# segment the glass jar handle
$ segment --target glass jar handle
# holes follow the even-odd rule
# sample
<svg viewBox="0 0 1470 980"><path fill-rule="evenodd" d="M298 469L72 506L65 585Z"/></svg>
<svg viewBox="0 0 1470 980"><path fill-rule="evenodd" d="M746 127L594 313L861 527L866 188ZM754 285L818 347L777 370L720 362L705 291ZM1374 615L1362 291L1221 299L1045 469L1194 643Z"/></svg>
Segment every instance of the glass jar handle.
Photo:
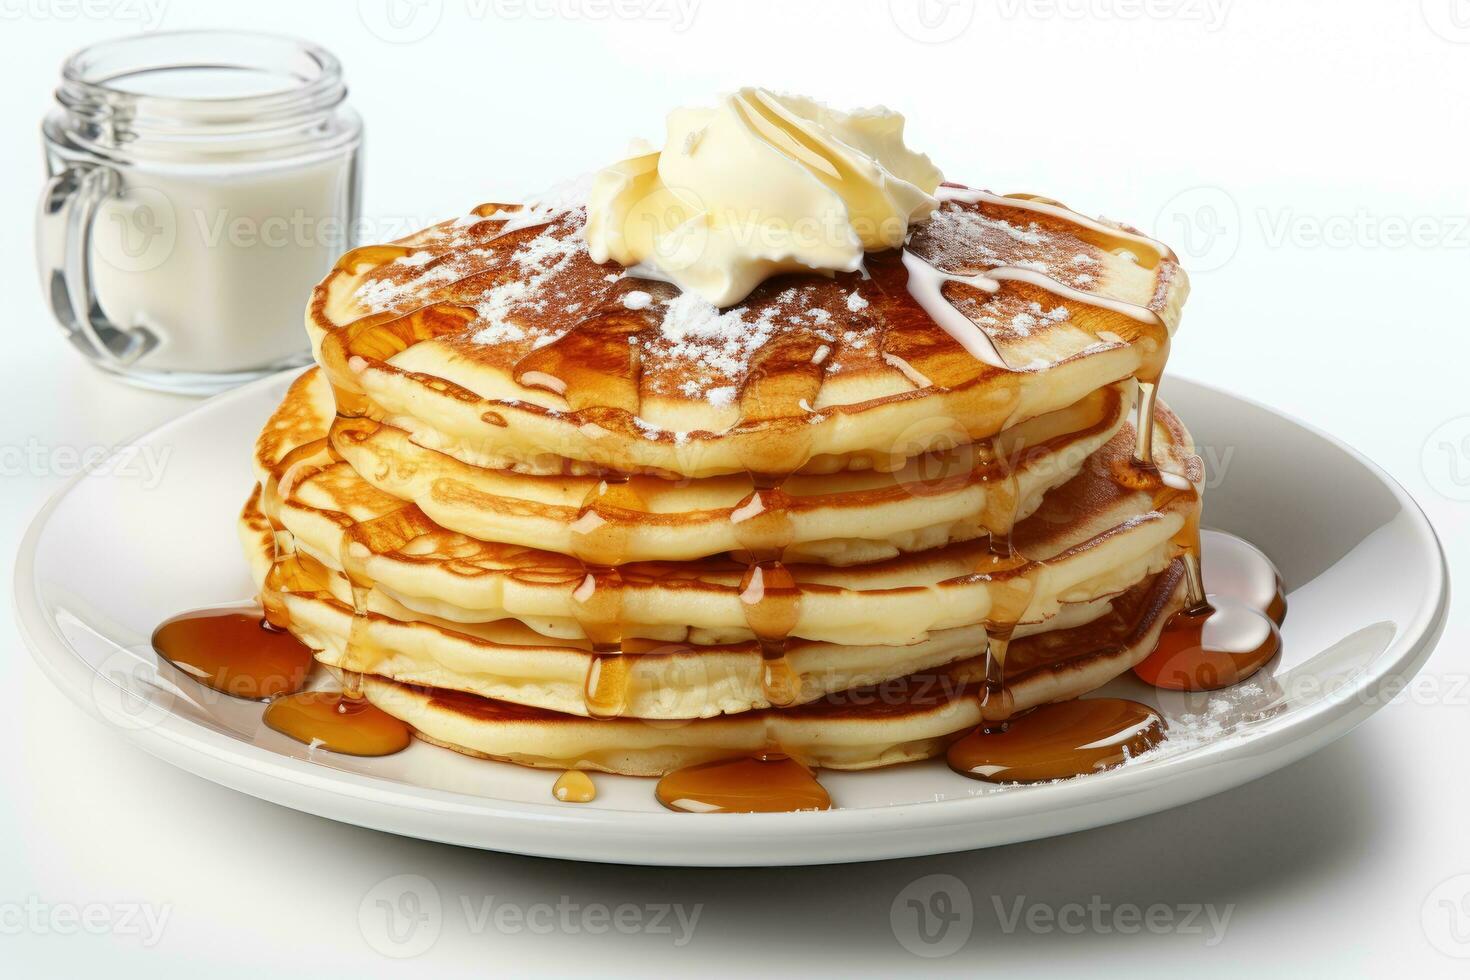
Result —
<svg viewBox="0 0 1470 980"><path fill-rule="evenodd" d="M71 342L87 356L117 367L126 367L157 345L157 338L147 329L122 329L111 323L101 310L92 288L92 241L94 221L101 203L119 192L121 182L117 171L105 166L73 162L50 178L43 189L37 216L37 251L42 287L56 319Z"/></svg>

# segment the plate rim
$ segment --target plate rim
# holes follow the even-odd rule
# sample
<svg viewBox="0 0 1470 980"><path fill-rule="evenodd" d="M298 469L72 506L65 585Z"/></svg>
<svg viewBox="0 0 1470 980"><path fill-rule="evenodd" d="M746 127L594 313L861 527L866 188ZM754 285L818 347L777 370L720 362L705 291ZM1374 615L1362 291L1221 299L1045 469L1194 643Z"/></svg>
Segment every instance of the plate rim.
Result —
<svg viewBox="0 0 1470 980"><path fill-rule="evenodd" d="M1443 548L1431 521L1411 494L1377 464L1323 429L1258 401L1205 382L1171 375L1169 381L1198 387L1213 396L1250 405L1322 439L1359 464L1396 498L1424 545L1431 584L1411 619L1376 660L1377 668L1358 677L1346 696L1325 698L1307 707L1285 731L1267 732L1233 745L1215 743L1148 769L1126 769L1009 793L802 813L701 815L696 818L670 812L575 808L553 802L513 801L407 784L289 757L207 728L170 711L157 724L136 730L110 723L108 728L158 758L224 786L308 813L403 835L487 849L579 860L681 866L752 866L857 862L961 851L1072 832L1157 812L1223 792L1311 754L1348 731L1388 702L1377 696L1389 682L1414 676L1443 633L1448 611L1449 575ZM287 383L302 371L291 368L203 400L180 415L118 444L110 453L62 484L32 517L16 553L13 600L18 631L47 678L89 715L107 721L90 693L95 672L74 651L46 614L34 573L39 544L52 515L77 487L121 452L188 424L199 414ZM484 837L454 831L464 817L491 829ZM954 833L964 826L1009 827L999 834ZM758 854L741 853L739 846L756 839L768 846ZM864 837L862 852L850 853L844 842ZM1027 825L1039 812L1061 816ZM410 825L426 817L434 818L434 828Z"/></svg>

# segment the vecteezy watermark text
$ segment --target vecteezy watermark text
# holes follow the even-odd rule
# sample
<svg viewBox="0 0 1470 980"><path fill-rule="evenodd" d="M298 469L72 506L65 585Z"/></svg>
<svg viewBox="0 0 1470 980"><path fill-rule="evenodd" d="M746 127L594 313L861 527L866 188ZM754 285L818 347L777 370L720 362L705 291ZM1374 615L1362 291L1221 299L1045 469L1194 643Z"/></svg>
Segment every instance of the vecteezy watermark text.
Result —
<svg viewBox="0 0 1470 980"><path fill-rule="evenodd" d="M1009 935L1015 933L1081 935L1138 934L1198 936L1205 947L1213 947L1222 942L1235 908L1234 904L1190 903L1154 903L1147 905L1109 901L1095 894L1086 901L1056 903L1029 900L1024 894L1011 897L991 895L991 905L999 932ZM895 939L909 952L926 959L952 956L967 944L975 926L976 908L968 885L953 875L935 873L912 881L896 895L890 909L890 922Z"/></svg>
<svg viewBox="0 0 1470 980"><path fill-rule="evenodd" d="M465 929L474 936L494 932L504 935L643 935L666 938L677 949L690 944L704 909L703 904L581 902L566 894L547 902L515 902L493 895L459 895L457 903L445 903L435 883L420 875L406 874L384 879L367 892L359 906L359 928L367 944L380 954L393 958L410 958L428 951L436 943L451 909L457 910Z"/></svg>
<svg viewBox="0 0 1470 980"><path fill-rule="evenodd" d="M451 6L450 15L474 22L527 20L542 21L641 21L667 23L675 33L682 33L692 25L697 15L700 0L464 0ZM445 20L446 0L358 0L359 19L371 34L388 43L409 44L421 41L437 31Z"/></svg>
<svg viewBox="0 0 1470 980"><path fill-rule="evenodd" d="M92 21L96 22L109 21L138 25L145 32L156 30L162 23L167 11L168 0L0 0L0 21L54 21L63 22Z"/></svg>
<svg viewBox="0 0 1470 980"><path fill-rule="evenodd" d="M622 903L615 905L595 902L582 904L563 894L555 903L548 902L524 904L505 901L490 895L477 899L462 895L460 903L470 930L478 934L490 929L503 934L531 933L535 935L574 934L604 935L609 933L668 936L675 948L682 948L691 941L703 909L703 903L688 906L678 903Z"/></svg>
<svg viewBox="0 0 1470 980"><path fill-rule="evenodd" d="M0 902L0 935L49 935L70 936L80 934L138 937L144 947L151 948L161 940L173 909L171 904L158 905L136 902L90 902L86 903L48 902L36 896L31 896L22 901Z"/></svg>
<svg viewBox="0 0 1470 980"><path fill-rule="evenodd" d="M161 483L172 453L171 446L130 445L119 447L100 445L47 445L32 437L23 444L0 445L0 478L28 477L41 478L70 478L84 472L97 476L138 481L144 490L154 489Z"/></svg>
<svg viewBox="0 0 1470 980"><path fill-rule="evenodd" d="M1099 895L1092 895L1087 902L1071 902L1055 905L1043 902L1031 902L1022 894L1008 901L997 895L991 898L1001 931L1007 934L1023 931L1034 934L1062 933L1069 935L1094 934L1139 934L1200 936L1205 947L1214 947L1222 941L1235 907L1233 903L1220 906L1210 903L1153 903L1143 906L1132 903L1115 903L1107 901Z"/></svg>
<svg viewBox="0 0 1470 980"><path fill-rule="evenodd" d="M1148 20L1200 23L1206 31L1213 32L1222 28L1228 16L1232 0L995 0L995 10L1004 20L1017 18L1103 21L1108 20L1133 21Z"/></svg>

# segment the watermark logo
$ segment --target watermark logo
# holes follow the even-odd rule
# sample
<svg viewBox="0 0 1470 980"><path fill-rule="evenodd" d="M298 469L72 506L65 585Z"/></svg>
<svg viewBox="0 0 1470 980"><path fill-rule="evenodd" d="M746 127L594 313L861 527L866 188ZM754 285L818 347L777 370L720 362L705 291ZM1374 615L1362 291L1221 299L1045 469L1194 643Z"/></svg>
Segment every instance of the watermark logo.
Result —
<svg viewBox="0 0 1470 980"><path fill-rule="evenodd" d="M159 189L143 186L130 186L117 197L104 203L93 230L93 256L123 273L146 272L160 267L173 253L177 238L177 218L171 198Z"/></svg>
<svg viewBox="0 0 1470 980"><path fill-rule="evenodd" d="M928 44L939 44L954 40L966 32L975 18L977 0L888 0L890 18L901 33L918 42Z"/></svg>
<svg viewBox="0 0 1470 980"><path fill-rule="evenodd" d="M971 892L962 880L950 874L935 874L920 878L910 883L897 894L890 907L890 923L894 937L905 950L919 957L933 959L951 956L965 946L972 934L974 923L974 907Z"/></svg>
<svg viewBox="0 0 1470 980"><path fill-rule="evenodd" d="M1239 206L1231 195L1220 187L1200 186L1177 193L1165 203L1155 219L1155 237L1168 242L1179 251L1186 267L1192 272L1205 272L1221 268L1233 258L1242 242L1242 222Z"/></svg>
<svg viewBox="0 0 1470 980"><path fill-rule="evenodd" d="M108 723L125 732L137 732L151 729L162 723L170 714L169 709L151 695L159 688L156 665L129 649L118 647L98 664L92 680L91 697L98 714Z"/></svg>
<svg viewBox="0 0 1470 980"><path fill-rule="evenodd" d="M430 880L420 875L404 874L387 878L377 884L363 897L358 910L358 923L361 934L372 949L386 957L404 959L419 956L431 949L439 938L443 924L443 907L438 889Z"/></svg>
<svg viewBox="0 0 1470 980"><path fill-rule="evenodd" d="M1421 448L1421 468L1429 485L1447 499L1460 502L1470 501L1470 414L1451 419L1441 424L1429 436Z"/></svg>
<svg viewBox="0 0 1470 980"><path fill-rule="evenodd" d="M1443 881L1428 894L1421 909L1421 923L1425 936L1433 947L1444 955L1460 959L1470 959L1470 874L1459 874Z"/></svg>
<svg viewBox="0 0 1470 980"><path fill-rule="evenodd" d="M1470 0L1421 0L1421 13L1426 23L1434 33L1445 40L1458 44L1470 43Z"/></svg>
<svg viewBox="0 0 1470 980"><path fill-rule="evenodd" d="M438 26L444 14L444 0L358 0L358 17L371 34L383 41L394 44L410 44L426 39Z"/></svg>
<svg viewBox="0 0 1470 980"><path fill-rule="evenodd" d="M1214 271L1231 261L1248 235L1252 243L1272 250L1291 249L1383 250L1470 250L1470 215L1450 213L1384 213L1361 207L1334 212L1302 212L1291 206L1258 207L1243 211L1233 196L1222 188L1204 185L1179 192L1160 209L1155 221L1155 235L1175 246L1191 272Z"/></svg>
<svg viewBox="0 0 1470 980"><path fill-rule="evenodd" d="M583 903L566 894L553 901L526 903L512 902L493 895L460 895L446 904L434 883L421 875L401 874L380 881L363 897L358 910L359 930L369 946L381 955L399 960L416 957L432 949L452 912L462 929L476 936L492 932L504 935L606 935L610 933L667 937L674 947L682 948L691 943L704 908L703 904L657 903Z"/></svg>

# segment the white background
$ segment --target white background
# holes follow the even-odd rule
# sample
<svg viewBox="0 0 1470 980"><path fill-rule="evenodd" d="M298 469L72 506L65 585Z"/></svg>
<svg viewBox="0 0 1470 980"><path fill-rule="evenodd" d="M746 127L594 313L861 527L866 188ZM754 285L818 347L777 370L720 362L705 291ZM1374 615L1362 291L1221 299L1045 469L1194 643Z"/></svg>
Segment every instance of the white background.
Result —
<svg viewBox="0 0 1470 980"><path fill-rule="evenodd" d="M839 106L884 102L910 116L910 140L957 179L1002 191L1033 191L1136 224L1171 241L1194 269L1194 290L1170 369L1262 400L1330 430L1387 468L1419 498L1444 537L1454 573L1470 568L1470 443L1460 441L1468 400L1466 167L1470 152L1470 3L1225 0L932 0L921 22L907 0L749 2L624 0L637 17L606 17L596 0L402 0L403 31L384 31L386 1L189 3L179 0L0 0L0 199L4 349L0 361L0 554L12 555L31 514L64 477L69 451L114 443L192 407L190 400L129 390L87 369L50 324L33 273L29 225L42 176L37 128L64 55L94 40L154 27L244 26L305 35L340 55L368 130L366 210L391 231L525 192L608 161L633 134L659 139L663 110L751 82L810 93ZM599 867L465 851L333 824L244 797L172 769L124 745L61 698L31 663L8 618L0 611L0 774L0 972L23 975L196 976L380 973L391 967L358 928L358 908L385 877L421 874L439 891L445 911L435 944L412 966L444 973L873 972L952 968L1031 974L1050 968L1127 975L1463 975L1470 952L1470 877L1434 893L1466 901L1461 944L1429 942L1420 916L1437 885L1470 871L1470 716L1465 617L1456 615L1427 668L1430 694L1392 706L1316 757L1232 793L1113 828L979 853L852 867L726 872ZM465 915L489 897L517 905L703 904L692 942L677 949L670 935L513 932ZM1069 902L1230 908L1223 942L1190 931L1129 935L1085 925L1079 933L1003 928L991 896L1060 909ZM935 872L957 875L974 895L974 934L948 960L917 959L894 936L888 909L905 885ZM141 902L170 916L156 945L124 929L65 937L12 919L29 902L51 909Z"/></svg>

